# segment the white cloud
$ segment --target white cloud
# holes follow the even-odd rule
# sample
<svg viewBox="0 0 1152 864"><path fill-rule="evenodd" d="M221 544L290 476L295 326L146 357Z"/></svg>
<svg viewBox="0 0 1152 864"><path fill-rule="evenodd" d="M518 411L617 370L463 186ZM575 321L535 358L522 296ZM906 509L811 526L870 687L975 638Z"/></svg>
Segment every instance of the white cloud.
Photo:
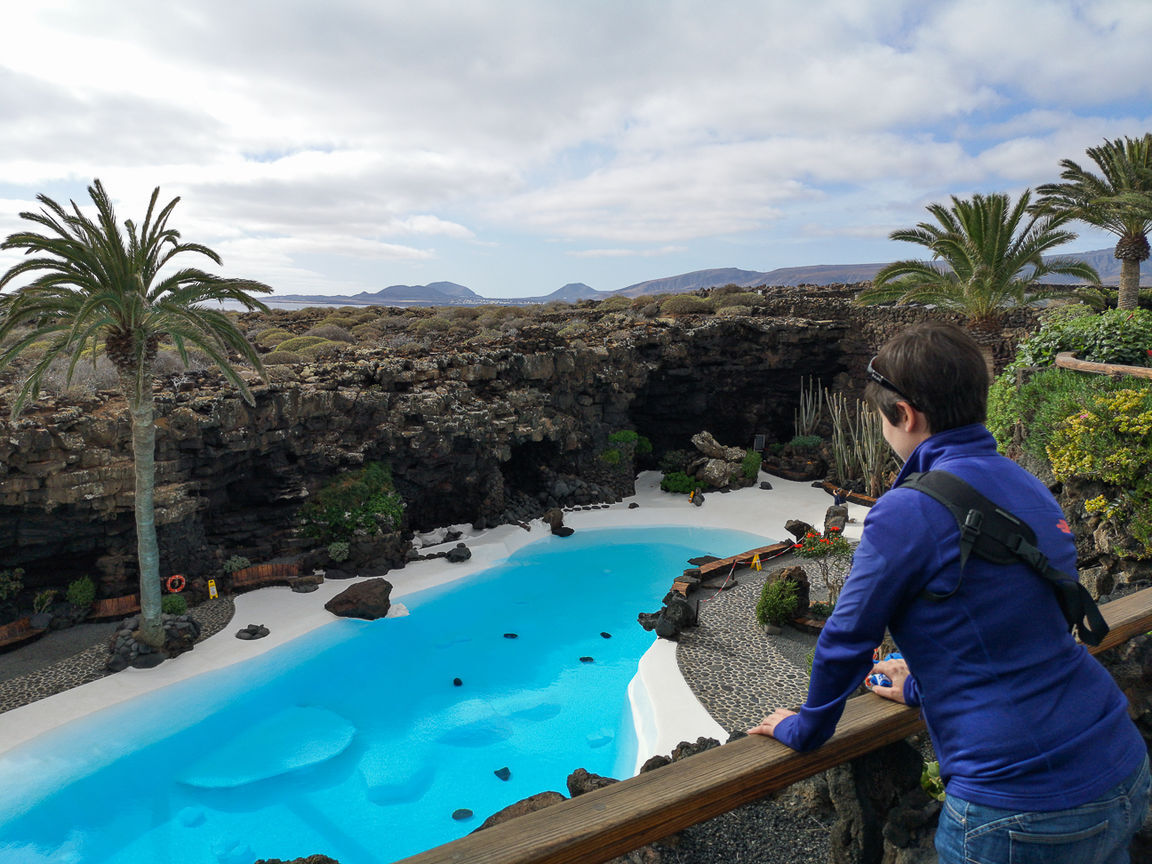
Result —
<svg viewBox="0 0 1152 864"><path fill-rule="evenodd" d="M0 52L0 194L16 200L43 191L81 199L92 177L101 177L125 216L141 210L153 187L184 198L173 221L188 238L233 251L258 279L333 286L436 279L441 266L457 280L496 278L459 269L489 266L498 237L500 254L560 265L577 257L628 260L675 246L682 258L711 253L707 238L726 238L747 248L769 232L777 243L826 243L833 261L836 239L876 239L874 260L893 255L887 228L916 223L926 202L975 191L1017 190L1055 178L1060 158L1077 158L1104 137L1141 134L1152 126L1152 76L1146 49L1152 30L1152 5L1142 0L958 0L928 4L915 0L768 0L560 3L365 0L154 3L147 0L41 0L7 10ZM540 293L525 271L518 293Z"/></svg>

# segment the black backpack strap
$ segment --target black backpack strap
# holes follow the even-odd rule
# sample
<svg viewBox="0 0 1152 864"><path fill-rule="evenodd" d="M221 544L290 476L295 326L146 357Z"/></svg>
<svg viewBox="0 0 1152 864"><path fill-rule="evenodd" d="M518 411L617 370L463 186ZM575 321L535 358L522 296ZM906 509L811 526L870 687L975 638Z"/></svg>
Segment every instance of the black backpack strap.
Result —
<svg viewBox="0 0 1152 864"><path fill-rule="evenodd" d="M944 505L952 514L960 531L960 551L961 579L953 590L944 595L924 590L921 595L936 603L954 595L961 587L964 567L971 553L998 565L1022 561L1052 584L1063 614L1071 629L1075 626L1081 640L1089 645L1098 645L1109 629L1090 594L1076 579L1054 568L1037 546L1035 533L1031 527L1011 513L1001 508L960 478L946 471L937 470L910 474L901 485L923 492Z"/></svg>

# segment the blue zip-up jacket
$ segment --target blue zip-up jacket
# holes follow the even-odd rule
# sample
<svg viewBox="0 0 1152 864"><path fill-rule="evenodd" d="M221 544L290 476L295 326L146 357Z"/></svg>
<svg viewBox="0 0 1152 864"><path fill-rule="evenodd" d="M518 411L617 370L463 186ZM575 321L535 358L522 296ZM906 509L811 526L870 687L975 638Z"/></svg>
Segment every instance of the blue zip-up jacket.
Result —
<svg viewBox="0 0 1152 864"><path fill-rule="evenodd" d="M1075 542L1058 505L1042 482L996 451L995 440L982 424L973 424L933 435L918 446L900 473L895 487L880 498L867 516L849 577L817 644L807 700L799 714L780 721L773 736L801 752L819 747L832 735L846 701L870 669L872 652L889 628L912 673L903 688L907 704L921 706L949 793L974 803L1020 811L1048 811L1080 806L1113 787L1138 767L1146 752L1144 743L1127 713L1127 701L1106 670L1070 635L1051 585L1025 564L995 565L971 555L962 573L959 564L959 530L949 510L926 494L898 486L909 473L939 469L951 472L1033 527L1039 547L1059 571L1076 574ZM955 596L936 603L919 595L926 589L945 595L961 584Z"/></svg>

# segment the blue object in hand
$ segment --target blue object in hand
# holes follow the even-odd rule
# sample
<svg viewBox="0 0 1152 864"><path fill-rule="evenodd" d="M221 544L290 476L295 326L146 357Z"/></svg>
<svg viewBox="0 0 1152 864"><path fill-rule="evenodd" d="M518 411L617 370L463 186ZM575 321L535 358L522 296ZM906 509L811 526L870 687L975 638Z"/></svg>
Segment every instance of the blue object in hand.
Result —
<svg viewBox="0 0 1152 864"><path fill-rule="evenodd" d="M885 675L875 672L867 676L866 681L869 687L881 686L888 687L892 687L892 681ZM902 659L902 654L898 652L893 652L884 659Z"/></svg>

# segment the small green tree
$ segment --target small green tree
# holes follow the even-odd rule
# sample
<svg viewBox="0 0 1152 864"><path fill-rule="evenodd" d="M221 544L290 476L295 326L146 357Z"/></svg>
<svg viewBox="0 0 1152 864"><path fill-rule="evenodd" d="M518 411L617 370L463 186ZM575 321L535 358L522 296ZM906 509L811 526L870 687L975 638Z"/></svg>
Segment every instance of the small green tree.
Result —
<svg viewBox="0 0 1152 864"><path fill-rule="evenodd" d="M790 579L776 578L769 578L762 587L761 594L755 610L756 621L762 626L770 625L780 627L787 623L795 613L798 605L797 584Z"/></svg>

